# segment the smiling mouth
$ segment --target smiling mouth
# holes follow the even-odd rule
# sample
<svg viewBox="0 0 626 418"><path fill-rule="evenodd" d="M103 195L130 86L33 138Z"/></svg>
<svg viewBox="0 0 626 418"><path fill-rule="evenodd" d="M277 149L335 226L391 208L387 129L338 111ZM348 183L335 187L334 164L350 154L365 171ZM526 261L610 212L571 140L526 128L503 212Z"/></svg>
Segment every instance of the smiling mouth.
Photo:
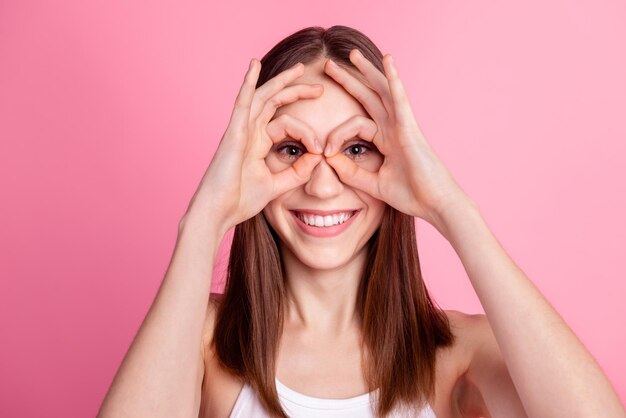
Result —
<svg viewBox="0 0 626 418"><path fill-rule="evenodd" d="M321 215L294 210L293 213L306 225L317 227L330 227L342 224L347 221L359 211L357 210L338 212L325 215Z"/></svg>

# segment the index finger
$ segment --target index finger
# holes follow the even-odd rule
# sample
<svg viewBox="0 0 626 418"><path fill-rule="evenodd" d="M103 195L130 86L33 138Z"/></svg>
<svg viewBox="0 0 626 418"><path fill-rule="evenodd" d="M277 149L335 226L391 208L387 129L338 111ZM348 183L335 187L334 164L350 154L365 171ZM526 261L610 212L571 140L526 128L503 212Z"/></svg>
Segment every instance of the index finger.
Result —
<svg viewBox="0 0 626 418"><path fill-rule="evenodd" d="M326 157L326 160L330 166L334 169L343 183L363 191L373 197L379 200L383 200L379 189L378 176L378 172L371 172L361 167L340 152L330 157Z"/></svg>
<svg viewBox="0 0 626 418"><path fill-rule="evenodd" d="M389 116L387 111L378 93L365 84L347 70L341 67L329 59L327 63L324 67L325 72L346 90L363 105L369 115L378 123L384 122Z"/></svg>
<svg viewBox="0 0 626 418"><path fill-rule="evenodd" d="M310 154L322 154L321 146L313 129L303 121L288 114L282 114L266 125L266 131L271 141L263 144L263 148L260 152L264 158L269 153L271 146L288 137L298 140L304 144Z"/></svg>
<svg viewBox="0 0 626 418"><path fill-rule="evenodd" d="M248 70L245 75L243 83L237 96L228 126L232 126L236 128L247 127L250 115L251 104L255 93L255 88L258 78L261 66L256 63L259 61L252 57Z"/></svg>
<svg viewBox="0 0 626 418"><path fill-rule="evenodd" d="M374 121L362 115L355 115L334 129L329 133L324 153L326 157L334 155L339 149L342 143L352 138L357 137L373 143L377 147L379 151L385 154L384 141L378 131L378 127Z"/></svg>
<svg viewBox="0 0 626 418"><path fill-rule="evenodd" d="M378 93L382 100L386 109L393 109L393 101L389 86L389 82L385 74L378 69L375 65L362 54L360 50L355 48L351 50L349 57L351 61L358 69L372 86L374 90Z"/></svg>
<svg viewBox="0 0 626 418"><path fill-rule="evenodd" d="M266 82L261 86L257 88L254 94L252 106L251 115L255 120L258 117L263 108L265 102L296 79L304 74L304 63L298 62L297 64L283 71Z"/></svg>

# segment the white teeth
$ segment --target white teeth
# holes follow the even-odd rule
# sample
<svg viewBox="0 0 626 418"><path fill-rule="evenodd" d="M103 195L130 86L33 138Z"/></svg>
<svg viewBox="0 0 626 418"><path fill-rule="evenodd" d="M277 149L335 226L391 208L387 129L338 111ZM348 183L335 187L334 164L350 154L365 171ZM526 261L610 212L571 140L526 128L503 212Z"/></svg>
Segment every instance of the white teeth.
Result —
<svg viewBox="0 0 626 418"><path fill-rule="evenodd" d="M337 214L323 216L296 212L298 218L306 224L318 227L328 227L344 223L346 221L353 215L353 212L345 212Z"/></svg>

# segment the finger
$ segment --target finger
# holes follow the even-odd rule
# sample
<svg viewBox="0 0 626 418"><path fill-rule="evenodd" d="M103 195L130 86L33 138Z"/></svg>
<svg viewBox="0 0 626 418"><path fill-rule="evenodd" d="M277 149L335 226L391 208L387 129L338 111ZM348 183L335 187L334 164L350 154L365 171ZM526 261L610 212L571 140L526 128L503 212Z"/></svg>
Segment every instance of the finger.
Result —
<svg viewBox="0 0 626 418"><path fill-rule="evenodd" d="M382 200L378 186L378 177L377 172L371 172L360 167L347 157L340 153L338 153L331 157L326 157L327 162L335 171L342 182L365 192L377 199Z"/></svg>
<svg viewBox="0 0 626 418"><path fill-rule="evenodd" d="M310 126L299 119L287 114L283 114L270 122L266 127L266 131L271 141L259 141L260 145L255 156L259 158L265 158L273 145L288 137L301 141L310 153L318 154L322 154L322 148L317 139L315 132Z"/></svg>
<svg viewBox="0 0 626 418"><path fill-rule="evenodd" d="M277 173L273 174L274 188L272 199L287 191L303 184L309 180L313 170L322 159L322 154L316 154L306 153L299 158L289 167Z"/></svg>
<svg viewBox="0 0 626 418"><path fill-rule="evenodd" d="M384 73L379 70L376 66L363 55L359 49L352 49L349 56L351 61L365 77L372 87L380 96L386 109L390 114L393 110L393 103L389 86L388 81Z"/></svg>
<svg viewBox="0 0 626 418"><path fill-rule="evenodd" d="M320 84L296 84L285 88L277 93L265 102L265 104L260 114L257 119L257 123L261 125L266 125L275 113L278 107L297 101L299 99L318 98L323 92L323 86Z"/></svg>
<svg viewBox="0 0 626 418"><path fill-rule="evenodd" d="M329 133L326 145L324 151L324 155L328 157L333 155L340 150L342 144L356 137L363 139L369 142L373 142L379 150L384 154L382 136L377 134L379 128L374 121L362 115L355 115L334 129Z"/></svg>
<svg viewBox="0 0 626 418"><path fill-rule="evenodd" d="M252 118L256 119L261 111L266 101L292 82L296 79L304 74L304 64L298 62L298 63L275 76L256 89L254 96L252 100L251 113Z"/></svg>
<svg viewBox="0 0 626 418"><path fill-rule="evenodd" d="M412 125L412 121L414 120L413 112L405 89L394 63L391 55L388 54L383 57L383 64L388 81L391 94L394 105L396 120L400 125L407 126Z"/></svg>
<svg viewBox="0 0 626 418"><path fill-rule="evenodd" d="M325 72L337 82L354 97L361 103L368 113L376 122L381 123L387 119L388 115L387 111L384 106L379 95L373 90L347 71L346 69L342 68L329 59L324 66Z"/></svg>
<svg viewBox="0 0 626 418"><path fill-rule="evenodd" d="M248 125L251 108L251 104L255 93L255 87L260 72L261 64L254 58L253 58L247 71L242 85L235 101L234 108L227 129L245 130Z"/></svg>

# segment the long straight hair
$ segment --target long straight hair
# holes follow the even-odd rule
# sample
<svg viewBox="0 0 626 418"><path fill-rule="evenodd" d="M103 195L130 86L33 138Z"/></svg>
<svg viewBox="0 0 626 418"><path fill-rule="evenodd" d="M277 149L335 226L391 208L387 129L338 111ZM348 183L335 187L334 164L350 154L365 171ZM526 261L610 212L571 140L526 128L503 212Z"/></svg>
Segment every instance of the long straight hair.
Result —
<svg viewBox="0 0 626 418"><path fill-rule="evenodd" d="M453 345L454 339L447 316L432 301L422 278L417 248L414 218L387 205L379 228L368 241L368 256L357 294L357 315L361 322L364 349L363 370L370 391L378 390L374 413L382 418L401 405L423 407L435 391L435 368L437 347ZM217 358L222 366L251 385L258 394L263 405L272 416L288 418L281 406L275 384L276 355L282 333L285 303L284 269L279 252L279 238L261 213L237 225L234 232L223 299L217 312L213 343ZM305 64L328 56L340 65L356 69L349 59L350 50L357 47L383 74L382 53L369 38L357 30L344 26L334 26L327 29L315 26L303 29L282 40L261 59L262 67L257 84L257 88L279 73L300 61Z"/></svg>

